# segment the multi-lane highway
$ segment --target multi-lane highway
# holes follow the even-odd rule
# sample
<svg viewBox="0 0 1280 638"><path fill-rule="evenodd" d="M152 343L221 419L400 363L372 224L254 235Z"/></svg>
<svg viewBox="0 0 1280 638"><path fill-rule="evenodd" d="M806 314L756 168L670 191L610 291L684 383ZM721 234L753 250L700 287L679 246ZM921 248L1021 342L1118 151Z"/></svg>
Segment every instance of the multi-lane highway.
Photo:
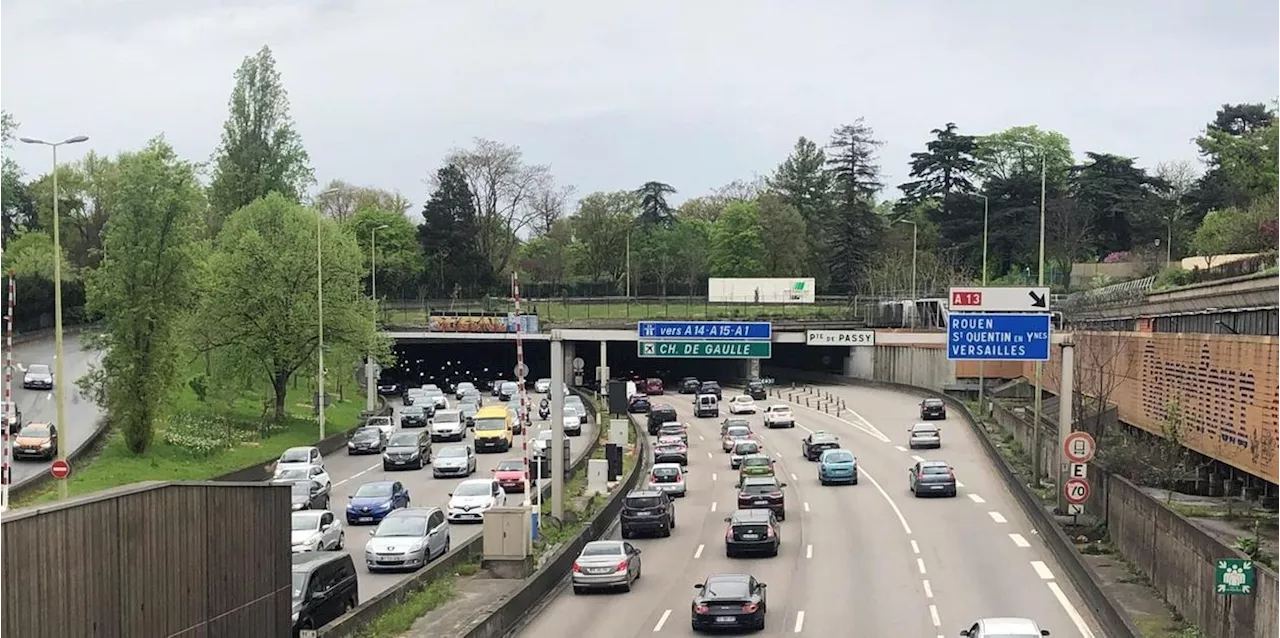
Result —
<svg viewBox="0 0 1280 638"><path fill-rule="evenodd" d="M430 465L418 470L383 471L380 455L348 455L345 450L326 457L325 464L333 483L330 508L342 520L348 499L363 483L387 480L398 480L408 489L412 506L432 506L445 507L449 500L449 495L463 478L433 478ZM370 573L365 569L364 547L374 526L347 526L345 548L355 561L359 578L360 601L364 602L411 575L404 573ZM489 477L499 461L510 458L521 458L524 435L518 435L511 453L485 453L477 455L477 471L471 478ZM457 547L483 531L483 525L450 524L451 547ZM596 427L593 421L585 428L581 437L570 437L571 457L575 457L596 434ZM538 421L534 403L534 430L528 434L530 442L541 429L550 428L550 421ZM499 404L497 397L484 396L485 405ZM397 424L400 406L397 399L393 404ZM437 451L444 446L458 443L433 443L433 449ZM469 432L464 444L472 445L473 438ZM530 400L536 402L541 395L531 394ZM511 494L516 499L522 498L517 494Z"/></svg>
<svg viewBox="0 0 1280 638"><path fill-rule="evenodd" d="M729 559L724 556L725 517L735 508L734 474L718 438L721 418L694 419L689 395L664 397L690 426L689 496L676 501L678 525L671 537L630 541L642 550L643 576L630 593L574 595L567 587L535 617L521 635L537 638L563 636L566 618L574 619L574 632L584 635L692 635L689 618L693 586L712 573L751 573L768 585L768 625L764 635L953 636L983 616L1020 616L1033 618L1056 636L1100 637L1095 623L984 454L969 427L954 416L940 425L944 442L941 450L911 451L906 448L907 428L918 420L918 398L890 391L843 387L823 388L844 398L856 411L838 418L794 404L798 426L793 429L765 430L758 415L748 418L766 449L777 458L777 474L786 484L787 519L782 524L782 552L775 558ZM834 432L857 455L861 480L857 486L819 486L816 464L801 458L800 443L812 430ZM957 498L914 499L908 489L908 468L920 459L949 461L960 480ZM772 397L757 405L786 402ZM726 389L726 401L736 392Z"/></svg>
<svg viewBox="0 0 1280 638"><path fill-rule="evenodd" d="M69 453L86 440L97 426L102 410L81 394L75 382L89 371L90 364L98 360L99 353L83 349L78 335L68 335L64 340L64 378L54 380L63 385L66 423L61 425L60 432ZM54 391L22 390L22 369L33 364L48 364L52 369L54 360L54 340L49 338L15 345L13 358L14 364L12 394L14 402L22 414L23 422L53 422L55 418ZM14 461L12 476L15 483L36 474L48 471L49 462L29 460Z"/></svg>

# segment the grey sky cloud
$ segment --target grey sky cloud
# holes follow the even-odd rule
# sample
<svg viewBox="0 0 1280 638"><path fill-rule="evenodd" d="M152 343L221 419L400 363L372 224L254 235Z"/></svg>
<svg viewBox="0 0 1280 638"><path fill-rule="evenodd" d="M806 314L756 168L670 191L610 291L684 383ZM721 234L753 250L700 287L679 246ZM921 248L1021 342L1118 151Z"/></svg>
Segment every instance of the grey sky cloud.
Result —
<svg viewBox="0 0 1280 638"><path fill-rule="evenodd" d="M186 156L204 161L217 145L236 66L265 43L273 48L291 98L293 113L321 182L334 178L399 190L419 204L426 196L425 180L448 150L480 135L524 148L528 161L551 164L558 179L584 192L628 188L653 179L669 182L688 198L734 180L770 172L801 134L824 142L832 128L862 115L886 143L880 156L889 185L905 181L907 158L929 138L929 130L954 120L965 132L983 133L1033 123L1066 133L1078 154L1088 150L1136 156L1142 165L1196 157L1191 139L1223 102L1270 101L1278 94L1278 4L1253 0L1141 0L1046 3L1014 0L891 2L840 0L655 0L633 3L545 0L536 3L369 0L6 0L0 25L0 101L22 122L21 134L45 137L90 134L89 147L105 154L136 147L161 132ZM12 152L29 174L47 171L47 154L29 146Z"/></svg>

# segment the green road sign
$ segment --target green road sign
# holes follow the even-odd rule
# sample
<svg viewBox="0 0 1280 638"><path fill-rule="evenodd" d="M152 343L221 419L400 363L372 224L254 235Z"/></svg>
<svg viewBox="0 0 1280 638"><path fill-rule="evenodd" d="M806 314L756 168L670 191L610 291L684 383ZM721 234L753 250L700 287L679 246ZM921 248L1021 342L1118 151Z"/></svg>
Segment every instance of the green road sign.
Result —
<svg viewBox="0 0 1280 638"><path fill-rule="evenodd" d="M637 353L639 358L707 358L736 359L767 359L771 357L771 342L766 341L637 341Z"/></svg>
<svg viewBox="0 0 1280 638"><path fill-rule="evenodd" d="M1252 594L1255 587L1255 572L1252 560L1244 559L1218 559L1216 563L1215 576L1215 592L1219 594L1232 595Z"/></svg>

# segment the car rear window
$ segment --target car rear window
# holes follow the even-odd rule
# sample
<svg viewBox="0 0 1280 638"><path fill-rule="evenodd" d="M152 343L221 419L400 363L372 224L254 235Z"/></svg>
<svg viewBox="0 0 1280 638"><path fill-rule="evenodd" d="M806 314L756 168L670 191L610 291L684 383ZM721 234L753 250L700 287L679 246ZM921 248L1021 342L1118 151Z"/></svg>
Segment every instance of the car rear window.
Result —
<svg viewBox="0 0 1280 638"><path fill-rule="evenodd" d="M930 465L928 466L922 466L921 472L925 474L947 474L950 470L950 468L946 466L938 466Z"/></svg>
<svg viewBox="0 0 1280 638"><path fill-rule="evenodd" d="M645 509L656 508L662 505L659 497L647 497L628 497L625 502L626 507L633 509Z"/></svg>
<svg viewBox="0 0 1280 638"><path fill-rule="evenodd" d="M738 454L753 454L759 451L758 445L754 442L743 442L737 444L734 451Z"/></svg>
<svg viewBox="0 0 1280 638"><path fill-rule="evenodd" d="M912 429L918 433L934 433L938 431L937 426L927 425L917 425Z"/></svg>
<svg viewBox="0 0 1280 638"><path fill-rule="evenodd" d="M825 458L826 461L834 463L848 463L853 462L854 458L852 453L842 452L828 454Z"/></svg>
<svg viewBox="0 0 1280 638"><path fill-rule="evenodd" d="M597 544L593 543L585 546L581 554L583 556L597 556L618 555L622 555L622 548L621 544L615 543L611 543Z"/></svg>
<svg viewBox="0 0 1280 638"><path fill-rule="evenodd" d="M750 431L748 427L740 426L732 426L728 428L726 434L730 437L737 437L749 435Z"/></svg>
<svg viewBox="0 0 1280 638"><path fill-rule="evenodd" d="M656 468L651 472L655 478L664 479L673 479L680 476L680 471L674 468Z"/></svg>
<svg viewBox="0 0 1280 638"><path fill-rule="evenodd" d="M925 407L941 407L944 403L940 400L936 399L926 399L924 403Z"/></svg>
<svg viewBox="0 0 1280 638"><path fill-rule="evenodd" d="M746 581L734 580L715 581L713 580L706 583L703 590L703 596L710 598L739 599L744 599L749 597L749 589Z"/></svg>

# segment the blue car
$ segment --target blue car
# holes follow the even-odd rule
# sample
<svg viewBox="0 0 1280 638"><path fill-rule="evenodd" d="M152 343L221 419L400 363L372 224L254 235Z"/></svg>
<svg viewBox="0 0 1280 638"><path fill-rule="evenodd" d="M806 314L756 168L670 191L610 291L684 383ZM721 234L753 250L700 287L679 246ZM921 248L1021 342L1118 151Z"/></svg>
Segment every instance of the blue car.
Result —
<svg viewBox="0 0 1280 638"><path fill-rule="evenodd" d="M350 498L346 511L347 525L376 524L396 509L409 507L410 495L400 481L379 481L362 484Z"/></svg>
<svg viewBox="0 0 1280 638"><path fill-rule="evenodd" d="M858 473L856 457L851 451L844 449L829 449L823 451L819 459L818 476L821 485L829 485L837 483L858 484Z"/></svg>

